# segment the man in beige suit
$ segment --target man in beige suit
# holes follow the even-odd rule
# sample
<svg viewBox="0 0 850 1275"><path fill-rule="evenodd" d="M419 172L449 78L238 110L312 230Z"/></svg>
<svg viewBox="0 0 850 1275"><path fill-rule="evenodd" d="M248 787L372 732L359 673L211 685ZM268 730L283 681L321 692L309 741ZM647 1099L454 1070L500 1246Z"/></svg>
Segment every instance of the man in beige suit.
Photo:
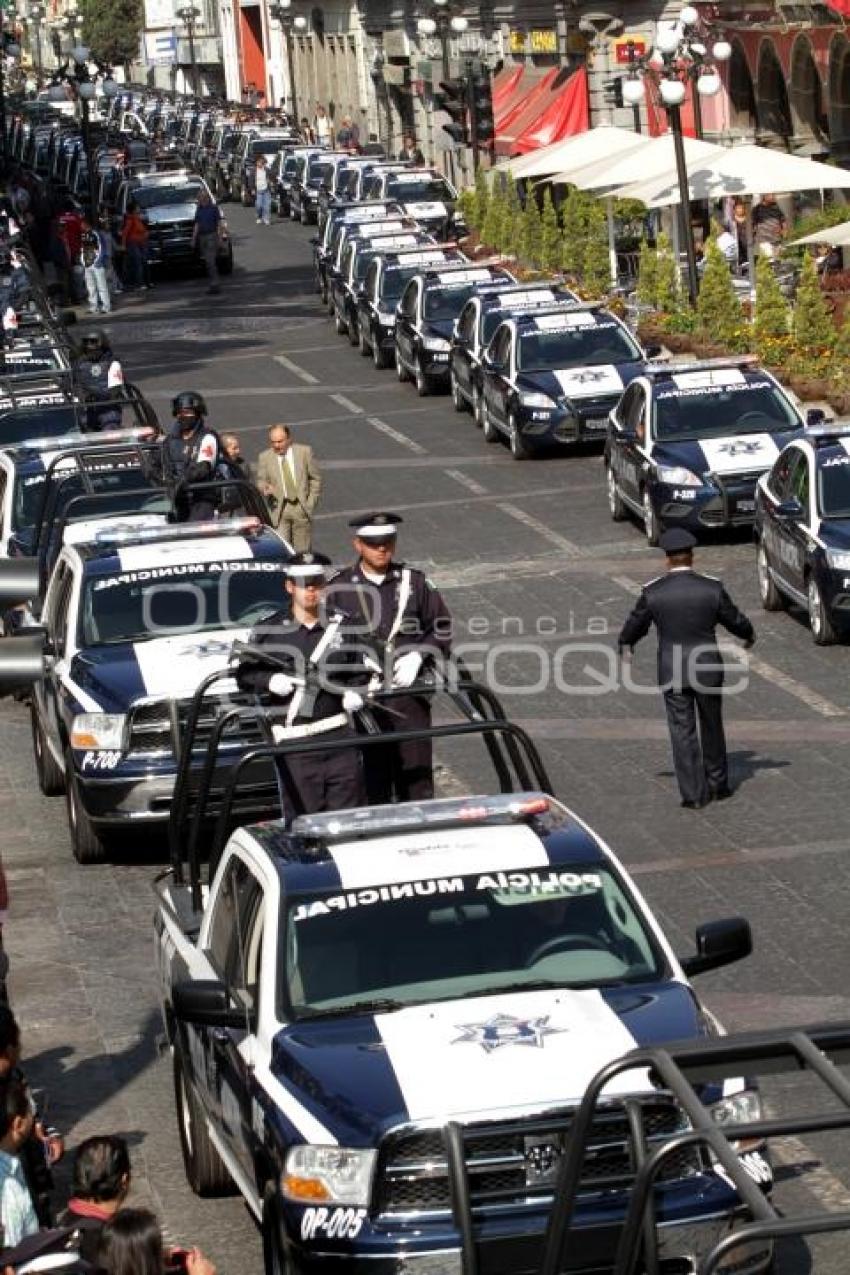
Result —
<svg viewBox="0 0 850 1275"><path fill-rule="evenodd" d="M322 480L311 447L293 442L290 428L282 423L271 426L268 432L270 447L259 454L256 475L257 486L268 500L273 523L297 553L308 552L311 548L313 512L321 493Z"/></svg>

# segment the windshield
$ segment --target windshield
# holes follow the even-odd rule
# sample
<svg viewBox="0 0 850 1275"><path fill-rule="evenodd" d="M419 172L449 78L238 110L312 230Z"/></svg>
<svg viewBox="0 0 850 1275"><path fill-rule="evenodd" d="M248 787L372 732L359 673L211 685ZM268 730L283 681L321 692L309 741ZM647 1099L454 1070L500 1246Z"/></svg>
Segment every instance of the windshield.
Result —
<svg viewBox="0 0 850 1275"><path fill-rule="evenodd" d="M56 437L77 432L79 422L74 405L63 404L12 411L2 415L0 422L4 447L42 437Z"/></svg>
<svg viewBox="0 0 850 1275"><path fill-rule="evenodd" d="M196 203L203 188L198 183L178 186L169 186L141 187L132 192L131 197L142 209L165 206L174 206L189 203Z"/></svg>
<svg viewBox="0 0 850 1275"><path fill-rule="evenodd" d="M71 522L94 517L108 517L119 513L158 512L167 513L171 507L168 499L156 486L151 479L144 476L137 465L90 475L91 486L96 496L93 500L76 500L85 492L80 474L66 474L60 471L65 468L64 461L59 472L54 470L51 484L56 492L50 506L54 522L59 521L72 499L76 502L71 511ZM14 507L14 526L19 530L33 527L41 509L45 491L46 473L23 477L16 487ZM139 493L139 489L151 487L151 498ZM135 490L135 495L124 494Z"/></svg>
<svg viewBox="0 0 850 1275"><path fill-rule="evenodd" d="M405 267L400 267L384 270L380 287L380 299L390 305L395 305L400 299L405 287L410 280L422 272L422 264Z"/></svg>
<svg viewBox="0 0 850 1275"><path fill-rule="evenodd" d="M331 166L328 162L321 163L310 162L307 175L307 184L313 186L319 186L331 172Z"/></svg>
<svg viewBox="0 0 850 1275"><path fill-rule="evenodd" d="M423 177L415 179L406 179L395 176L390 176L387 181L385 194L389 197L394 197L406 202L413 201L421 202L450 201L455 198L445 179L437 177Z"/></svg>
<svg viewBox="0 0 850 1275"><path fill-rule="evenodd" d="M593 326L567 327L554 331L530 331L521 335L518 345L517 368L525 372L553 371L592 365L639 361L642 357L640 349L624 329L614 322L602 322Z"/></svg>
<svg viewBox="0 0 850 1275"><path fill-rule="evenodd" d="M247 560L238 564L200 563L120 573L88 579L85 584L82 613L82 645L112 644L207 632L229 627L252 627L281 608L283 596L282 575L286 563L275 561ZM161 580L150 580L157 574L163 575Z"/></svg>
<svg viewBox="0 0 850 1275"><path fill-rule="evenodd" d="M286 143L287 139L282 138L274 139L264 139L253 140L250 145L250 156L256 156L260 154L271 155L275 154L280 151Z"/></svg>
<svg viewBox="0 0 850 1275"><path fill-rule="evenodd" d="M295 1015L349 1009L376 999L408 1003L458 999L542 985L583 988L650 980L664 974L664 963L629 896L608 868L583 864L536 872L524 870L373 885L336 895L323 894L293 900L287 915L287 977L289 998ZM368 847L355 848L368 857Z"/></svg>
<svg viewBox="0 0 850 1275"><path fill-rule="evenodd" d="M298 169L299 163L299 157L291 155L284 160L283 172L285 176L290 177L294 176Z"/></svg>
<svg viewBox="0 0 850 1275"><path fill-rule="evenodd" d="M477 285L471 283L462 286L430 287L426 289L423 306L423 316L426 320L439 321L449 321L455 319L473 294Z"/></svg>
<svg viewBox="0 0 850 1275"><path fill-rule="evenodd" d="M829 456L818 469L817 480L817 491L819 514L825 518L850 518L850 455Z"/></svg>
<svg viewBox="0 0 850 1275"><path fill-rule="evenodd" d="M775 433L801 429L800 421L790 402L771 381L743 382L696 392L685 389L665 389L657 391L654 402L654 437L660 441L677 441L753 433Z"/></svg>

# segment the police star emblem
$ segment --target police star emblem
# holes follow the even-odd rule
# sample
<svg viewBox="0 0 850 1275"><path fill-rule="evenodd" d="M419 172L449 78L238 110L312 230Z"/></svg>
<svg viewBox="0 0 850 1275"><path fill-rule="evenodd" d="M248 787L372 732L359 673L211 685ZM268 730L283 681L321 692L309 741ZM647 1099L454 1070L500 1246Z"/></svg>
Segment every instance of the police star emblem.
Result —
<svg viewBox="0 0 850 1275"><path fill-rule="evenodd" d="M749 455L757 453L761 448L761 440L732 440L723 444L718 447L718 454L727 454L731 457L738 455Z"/></svg>
<svg viewBox="0 0 850 1275"><path fill-rule="evenodd" d="M523 1046L533 1048L543 1048L545 1039L549 1035L565 1032L566 1028L549 1026L549 1015L525 1018L499 1013L480 1023L457 1024L455 1028L462 1033L450 1043L468 1043L479 1044L488 1055L505 1046Z"/></svg>

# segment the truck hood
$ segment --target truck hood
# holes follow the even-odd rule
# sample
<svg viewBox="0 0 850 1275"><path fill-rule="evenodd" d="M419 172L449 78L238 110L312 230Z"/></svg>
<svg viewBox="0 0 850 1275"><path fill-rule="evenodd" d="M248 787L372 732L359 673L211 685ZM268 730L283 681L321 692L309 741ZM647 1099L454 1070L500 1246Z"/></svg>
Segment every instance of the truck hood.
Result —
<svg viewBox="0 0 850 1275"><path fill-rule="evenodd" d="M341 1145L373 1145L389 1127L410 1121L443 1122L453 1117L465 1122L577 1104L594 1074L608 1062L641 1045L707 1034L701 1010L688 986L671 980L637 987L514 993L415 1006L392 1013L293 1023L278 1033L272 1052L272 1070L278 1079ZM651 1089L644 1070L623 1076L608 1092L639 1092Z"/></svg>
<svg viewBox="0 0 850 1275"><path fill-rule="evenodd" d="M86 648L74 657L70 669L72 680L107 712L125 712L135 700L146 697L190 697L202 679L211 673L226 666L234 640L248 640L249 628L239 628L152 639L133 643L118 643ZM219 690L225 689L227 684L223 682Z"/></svg>

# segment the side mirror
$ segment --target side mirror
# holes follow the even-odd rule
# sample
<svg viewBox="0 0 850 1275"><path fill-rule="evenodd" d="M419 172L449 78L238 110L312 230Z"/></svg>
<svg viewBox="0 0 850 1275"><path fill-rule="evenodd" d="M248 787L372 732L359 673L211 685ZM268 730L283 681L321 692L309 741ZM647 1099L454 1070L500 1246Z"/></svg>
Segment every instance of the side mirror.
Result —
<svg viewBox="0 0 850 1275"><path fill-rule="evenodd" d="M818 408L811 408L807 410L805 421L807 427L811 427L819 425L823 423L828 419L825 410Z"/></svg>
<svg viewBox="0 0 850 1275"><path fill-rule="evenodd" d="M194 1025L218 1028L245 1028L247 1020L249 1026L253 1026L250 1014L246 1020L245 1010L232 1005L225 984L217 980L199 980L179 983L173 988L173 1010L177 1019Z"/></svg>
<svg viewBox="0 0 850 1275"><path fill-rule="evenodd" d="M793 498L782 502L775 509L775 514L778 519L785 521L791 521L800 518L804 515L804 510L802 504L796 499Z"/></svg>
<svg viewBox="0 0 850 1275"><path fill-rule="evenodd" d="M10 558L0 562L0 611L21 606L36 599L40 592L39 569L37 558Z"/></svg>
<svg viewBox="0 0 850 1275"><path fill-rule="evenodd" d="M45 669L45 634L43 629L38 628L34 630L22 629L14 636L0 639L0 696L10 694L30 687L43 678Z"/></svg>
<svg viewBox="0 0 850 1275"><path fill-rule="evenodd" d="M682 970L689 977L736 962L750 955L753 948L751 926L744 917L733 917L707 923L697 928L695 936L697 950L695 955L681 959Z"/></svg>
<svg viewBox="0 0 850 1275"><path fill-rule="evenodd" d="M655 359L661 356L663 352L663 348L660 344L654 343L646 346L645 348L645 352L647 359Z"/></svg>

